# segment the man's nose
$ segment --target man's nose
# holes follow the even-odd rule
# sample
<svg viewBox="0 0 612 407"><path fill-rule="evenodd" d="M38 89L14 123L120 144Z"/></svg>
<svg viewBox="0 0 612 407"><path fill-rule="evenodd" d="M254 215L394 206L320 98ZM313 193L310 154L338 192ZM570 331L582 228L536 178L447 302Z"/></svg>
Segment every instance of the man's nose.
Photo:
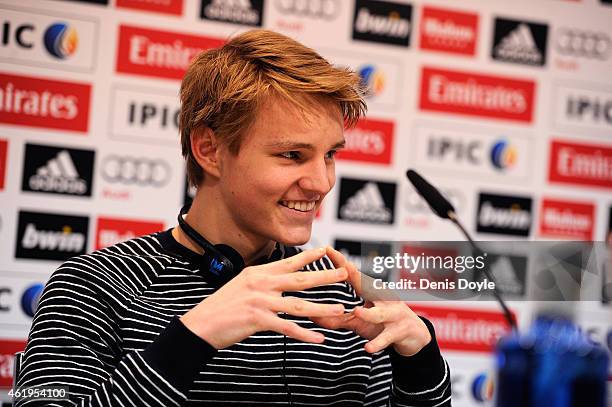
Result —
<svg viewBox="0 0 612 407"><path fill-rule="evenodd" d="M333 185L334 175L334 168L329 166L329 164L324 160L316 160L311 163L305 168L305 173L299 181L299 186L305 190L324 195L327 194Z"/></svg>

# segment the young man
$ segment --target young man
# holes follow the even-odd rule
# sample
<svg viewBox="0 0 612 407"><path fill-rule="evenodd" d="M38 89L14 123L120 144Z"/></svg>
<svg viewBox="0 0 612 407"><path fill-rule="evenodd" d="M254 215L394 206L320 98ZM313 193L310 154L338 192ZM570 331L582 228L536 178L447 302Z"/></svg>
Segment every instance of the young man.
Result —
<svg viewBox="0 0 612 407"><path fill-rule="evenodd" d="M365 302L360 296L360 273L338 252L330 248L302 251L292 248L309 241L314 215L335 181L334 153L344 145L343 126L354 124L366 111L356 74L333 67L312 50L280 34L257 29L236 37L221 48L203 53L194 60L181 84L181 140L190 181L198 190L185 219L186 226L132 240L66 262L51 276L34 319L18 386L68 385L70 400L55 401L55 405L230 406L240 405L435 406L450 405L450 378L447 363L441 358L431 323L419 318L401 302ZM230 258L236 268L231 280L208 266L211 254L186 232L188 225ZM37 405L37 401L25 401L17 405ZM241 271L240 259L247 265Z"/></svg>

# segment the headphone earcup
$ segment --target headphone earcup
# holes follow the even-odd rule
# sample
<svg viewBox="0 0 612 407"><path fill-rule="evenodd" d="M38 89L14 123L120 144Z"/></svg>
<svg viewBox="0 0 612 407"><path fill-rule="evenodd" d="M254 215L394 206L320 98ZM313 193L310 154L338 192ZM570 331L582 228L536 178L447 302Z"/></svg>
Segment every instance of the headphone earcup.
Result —
<svg viewBox="0 0 612 407"><path fill-rule="evenodd" d="M232 270L231 274L233 274L230 279L237 275L245 268L245 264L244 260L238 251L228 245L222 244L218 244L213 247L217 250L230 261Z"/></svg>

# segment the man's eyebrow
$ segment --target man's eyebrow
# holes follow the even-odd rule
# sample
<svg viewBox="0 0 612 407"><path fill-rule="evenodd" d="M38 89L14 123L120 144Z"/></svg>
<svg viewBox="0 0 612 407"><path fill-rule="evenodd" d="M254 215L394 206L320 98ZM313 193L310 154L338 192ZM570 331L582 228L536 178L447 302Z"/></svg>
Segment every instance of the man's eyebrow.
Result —
<svg viewBox="0 0 612 407"><path fill-rule="evenodd" d="M265 145L269 148L288 150L297 149L308 149L312 150L315 148L313 144L300 142L284 141L280 141L276 142L273 142ZM340 140L332 146L331 149L337 149L344 148L346 143L344 139Z"/></svg>

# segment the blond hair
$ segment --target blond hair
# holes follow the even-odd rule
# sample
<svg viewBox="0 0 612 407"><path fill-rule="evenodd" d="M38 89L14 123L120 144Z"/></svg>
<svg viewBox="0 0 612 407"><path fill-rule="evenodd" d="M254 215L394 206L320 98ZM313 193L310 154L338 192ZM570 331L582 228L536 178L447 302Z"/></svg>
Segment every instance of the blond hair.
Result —
<svg viewBox="0 0 612 407"><path fill-rule="evenodd" d="M191 136L195 130L209 127L221 143L225 143L233 154L238 153L242 136L254 121L259 107L265 98L273 94L288 100L304 109L304 96L322 96L335 103L339 107L347 126L353 126L365 113L367 108L359 76L347 68L334 67L313 50L284 35L266 30L252 30L237 36L220 48L208 50L199 54L191 63L182 82L180 92L181 105L179 127L183 156L186 160L188 178L191 185L198 186L204 178L204 172L195 159L191 149Z"/></svg>

